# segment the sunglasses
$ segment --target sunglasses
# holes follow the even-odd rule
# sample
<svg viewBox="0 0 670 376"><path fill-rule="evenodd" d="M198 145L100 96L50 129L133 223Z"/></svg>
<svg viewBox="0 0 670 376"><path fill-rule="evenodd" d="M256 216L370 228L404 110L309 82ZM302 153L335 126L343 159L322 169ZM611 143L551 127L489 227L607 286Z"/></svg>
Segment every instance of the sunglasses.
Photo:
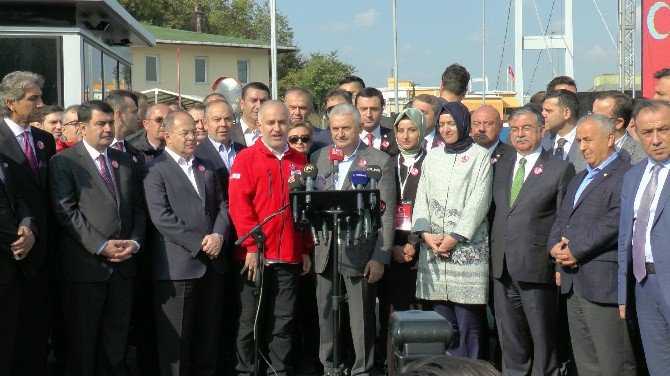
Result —
<svg viewBox="0 0 670 376"><path fill-rule="evenodd" d="M311 140L312 139L308 136L291 136L288 138L288 142L291 144L297 144L299 140L300 141L306 144L310 142Z"/></svg>

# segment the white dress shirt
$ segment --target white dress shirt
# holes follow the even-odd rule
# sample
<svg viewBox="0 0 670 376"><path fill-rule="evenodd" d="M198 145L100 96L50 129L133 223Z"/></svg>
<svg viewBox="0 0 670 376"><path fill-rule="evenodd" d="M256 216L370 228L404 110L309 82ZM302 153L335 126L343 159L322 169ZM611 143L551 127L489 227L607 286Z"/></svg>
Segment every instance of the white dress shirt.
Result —
<svg viewBox="0 0 670 376"><path fill-rule="evenodd" d="M32 147L33 153L36 153L34 139L32 135L32 129L29 124L25 129L20 126L9 118L5 117L4 119L6 124L7 124L14 135L19 145L24 153L25 155L25 149L23 135L23 131L28 131L29 139L28 140Z"/></svg>
<svg viewBox="0 0 670 376"><path fill-rule="evenodd" d="M241 117L240 120L241 129L242 129L245 140L247 146L252 146L260 137L260 133L258 129L254 130L249 127L244 121Z"/></svg>
<svg viewBox="0 0 670 376"><path fill-rule="evenodd" d="M191 183L197 194L202 198L204 196L199 192L195 178L195 175L193 167L193 161L194 159L192 155L188 161L171 150L166 146L165 150L171 158L175 160L188 179Z"/></svg>
<svg viewBox="0 0 670 376"><path fill-rule="evenodd" d="M627 139L629 136L627 132L625 132L625 134L616 141L615 142L615 146L618 153L619 151L620 153L621 149L627 140Z"/></svg>
<svg viewBox="0 0 670 376"><path fill-rule="evenodd" d="M563 147L564 152L563 153L563 159L566 160L568 159L568 155L571 148L575 140L576 136L576 127L569 132L569 133L562 137L557 134L554 140L554 145L552 150L556 150L558 146L558 140L562 138L563 138L567 141L566 142Z"/></svg>
<svg viewBox="0 0 670 376"><path fill-rule="evenodd" d="M430 150L431 150L433 146L433 142L436 134L437 129L435 128L434 127L433 131L428 134L424 137L424 140L426 140L426 145L425 150L429 151Z"/></svg>
<svg viewBox="0 0 670 376"><path fill-rule="evenodd" d="M645 246L645 254L646 262L654 262L651 248L650 235L660 196L667 179L670 168L670 160L668 160L660 165L664 166L658 173L658 184L650 208L650 217L647 228L645 237L646 241ZM651 168L658 163L648 158L648 162L639 185L635 198L634 205L634 218L636 218L644 191L651 180ZM635 228L636 221L634 221L634 226Z"/></svg>
<svg viewBox="0 0 670 376"><path fill-rule="evenodd" d="M524 167L525 171L524 177L524 181L526 180L532 170L538 159L543 148L540 147L525 157L526 163ZM523 156L517 152L517 156L515 164L512 173L512 180L517 170L519 165L519 161Z"/></svg>
<svg viewBox="0 0 670 376"><path fill-rule="evenodd" d="M488 153L489 157L493 157L492 156L496 148L501 141L499 140L497 140L495 144L492 147L488 148Z"/></svg>
<svg viewBox="0 0 670 376"><path fill-rule="evenodd" d="M372 132L368 132L369 131L363 130L360 134L360 138L365 144L369 146L373 146L376 149L380 150L382 141L381 129L381 125L378 125ZM373 137L373 145L368 145L368 141L367 136L370 133L372 133Z"/></svg>
<svg viewBox="0 0 670 376"><path fill-rule="evenodd" d="M344 160L338 164L338 179L335 183L335 190L341 190L345 179L346 179L349 170L356 156L358 150L362 141L363 140L359 140L356 148L353 153L349 156L345 156Z"/></svg>

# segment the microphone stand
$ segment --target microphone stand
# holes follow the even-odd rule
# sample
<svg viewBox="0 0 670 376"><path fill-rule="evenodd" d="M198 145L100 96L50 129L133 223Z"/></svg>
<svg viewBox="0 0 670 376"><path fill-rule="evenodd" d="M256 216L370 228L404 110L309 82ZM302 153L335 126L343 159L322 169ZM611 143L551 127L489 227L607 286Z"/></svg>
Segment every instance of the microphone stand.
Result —
<svg viewBox="0 0 670 376"><path fill-rule="evenodd" d="M270 215L235 242L235 245L238 246L244 242L247 238L252 237L257 245L256 260L258 268L255 284L256 308L257 315L254 324L254 375L261 376L259 353L259 328L262 323L262 292L265 269L265 259L264 255L266 236L263 230L263 226L273 218L282 213L291 206L289 202L278 210Z"/></svg>

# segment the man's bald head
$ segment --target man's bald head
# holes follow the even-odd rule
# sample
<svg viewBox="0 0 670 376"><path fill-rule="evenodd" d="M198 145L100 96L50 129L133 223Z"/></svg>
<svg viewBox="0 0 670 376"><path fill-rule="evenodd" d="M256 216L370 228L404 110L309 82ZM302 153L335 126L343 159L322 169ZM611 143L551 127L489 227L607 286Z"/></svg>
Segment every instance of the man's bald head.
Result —
<svg viewBox="0 0 670 376"><path fill-rule="evenodd" d="M502 121L500 113L497 109L489 105L484 105L474 111L471 118L471 135L477 144L488 149L494 146L498 142L502 129Z"/></svg>

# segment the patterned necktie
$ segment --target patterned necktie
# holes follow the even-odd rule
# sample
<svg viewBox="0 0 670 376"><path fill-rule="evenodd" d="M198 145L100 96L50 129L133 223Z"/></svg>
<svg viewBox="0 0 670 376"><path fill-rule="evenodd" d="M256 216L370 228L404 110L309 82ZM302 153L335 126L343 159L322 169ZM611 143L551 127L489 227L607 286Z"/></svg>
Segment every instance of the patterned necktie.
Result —
<svg viewBox="0 0 670 376"><path fill-rule="evenodd" d="M368 133L366 136L366 138L368 142L368 146L373 147L374 147L374 141L373 143L374 137L375 136L371 133Z"/></svg>
<svg viewBox="0 0 670 376"><path fill-rule="evenodd" d="M554 151L554 155L559 157L562 159L564 159L564 153L565 155L564 148L564 147L567 142L568 141L564 138L560 138L557 142L557 146L555 150Z"/></svg>
<svg viewBox="0 0 670 376"><path fill-rule="evenodd" d="M645 264L646 260L645 253L647 230L650 218L650 208L655 195L658 184L658 176L659 172L663 166L655 163L651 170L652 174L650 182L647 185L643 193L638 210L633 236L632 256L634 276L638 282L642 281L646 275L646 271Z"/></svg>
<svg viewBox="0 0 670 376"><path fill-rule="evenodd" d="M111 175L107 166L106 159L104 155L100 154L97 159L99 163L100 171L102 177L107 187L116 201L116 197L117 199L115 188L112 179Z"/></svg>
<svg viewBox="0 0 670 376"><path fill-rule="evenodd" d="M520 191L524 181L525 171L525 167L526 161L524 157L519 160L519 164L514 176L510 194L510 206L514 203Z"/></svg>
<svg viewBox="0 0 670 376"><path fill-rule="evenodd" d="M24 145L24 153L29 164L35 175L35 176L39 178L39 170L37 162L33 148L30 142L29 137L30 132L26 131L22 133Z"/></svg>
<svg viewBox="0 0 670 376"><path fill-rule="evenodd" d="M423 148L425 150L429 150L427 149L428 143L428 142L425 138L421 141L420 145L422 149Z"/></svg>
<svg viewBox="0 0 670 376"><path fill-rule="evenodd" d="M123 151L123 143L122 141L118 141L116 142L116 146L115 148L120 151Z"/></svg>

